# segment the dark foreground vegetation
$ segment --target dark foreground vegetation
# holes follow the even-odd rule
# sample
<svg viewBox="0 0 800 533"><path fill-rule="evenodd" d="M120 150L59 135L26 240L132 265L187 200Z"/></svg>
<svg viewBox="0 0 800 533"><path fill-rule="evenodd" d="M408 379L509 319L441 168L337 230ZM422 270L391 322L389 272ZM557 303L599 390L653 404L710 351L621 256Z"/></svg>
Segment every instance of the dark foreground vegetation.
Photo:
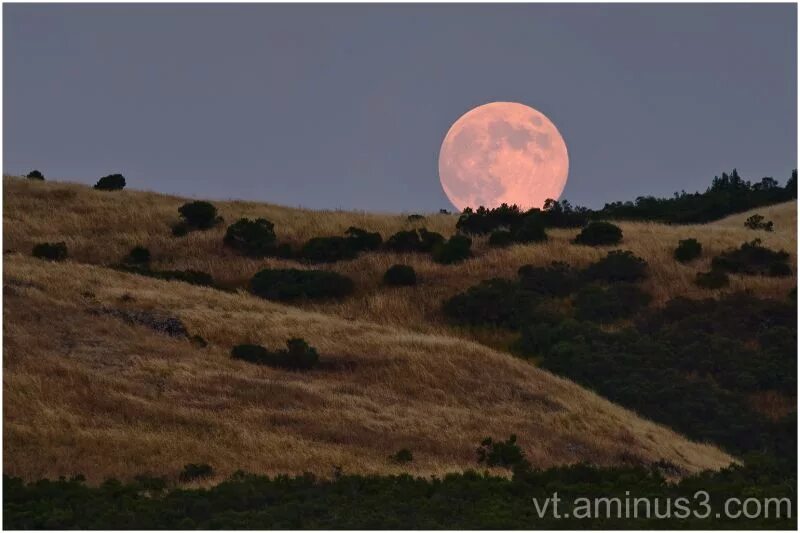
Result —
<svg viewBox="0 0 800 533"><path fill-rule="evenodd" d="M784 465L761 455L752 455L743 466L732 466L717 473L705 472L674 483L668 481L669 463L609 468L598 468L583 464L538 471L523 461L516 461L512 479L471 471L438 478L416 478L409 475L389 476L338 475L332 480L319 480L312 475L267 477L239 473L209 489L169 489L164 479L143 476L126 484L112 479L96 487L87 486L81 478L39 481L27 484L18 478L4 477L3 525L4 529L567 529L603 528L674 529L795 529L795 487L785 481ZM545 502L557 492L559 503L556 511L553 501ZM208 465L190 465L193 472Z"/></svg>

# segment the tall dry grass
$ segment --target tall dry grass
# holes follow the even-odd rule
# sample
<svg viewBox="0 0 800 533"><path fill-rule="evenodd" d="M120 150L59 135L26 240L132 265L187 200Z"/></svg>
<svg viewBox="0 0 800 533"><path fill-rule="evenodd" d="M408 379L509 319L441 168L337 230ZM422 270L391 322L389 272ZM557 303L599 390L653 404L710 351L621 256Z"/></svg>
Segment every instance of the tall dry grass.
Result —
<svg viewBox="0 0 800 533"><path fill-rule="evenodd" d="M548 374L523 361L468 341L330 316L267 302L250 296L141 277L74 262L50 263L10 252L4 256L4 472L29 479L84 473L93 483L110 476L125 478L144 473L176 475L186 462L208 462L216 468L220 479L238 469L267 474L313 472L328 477L336 465L351 473L400 472L427 475L476 467L474 447L485 436L504 437L515 432L530 460L541 467L586 460L601 465L669 460L690 472L725 466L732 458L711 446L693 443L663 427L647 421L566 380ZM254 342L273 347L298 334L318 348L326 365L308 373L281 371L232 360L228 351L237 343ZM166 313L180 318L191 333L209 340L209 347L199 349L184 339L174 339L97 311L110 308ZM387 458L402 447L414 453L414 462L400 468Z"/></svg>

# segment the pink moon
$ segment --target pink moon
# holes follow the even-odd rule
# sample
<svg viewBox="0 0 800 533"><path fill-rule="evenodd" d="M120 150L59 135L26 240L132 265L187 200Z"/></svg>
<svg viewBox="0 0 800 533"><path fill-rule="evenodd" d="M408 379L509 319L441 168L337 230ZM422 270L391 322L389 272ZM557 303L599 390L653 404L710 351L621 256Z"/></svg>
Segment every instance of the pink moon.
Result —
<svg viewBox="0 0 800 533"><path fill-rule="evenodd" d="M515 204L524 209L541 208L547 198L558 200L568 179L569 159L566 145L556 126L544 114L528 106L511 102L493 102L475 108L462 115L451 127L444 138L439 155L439 175L442 186L450 201L459 209L482 206L494 208L504 203Z"/></svg>

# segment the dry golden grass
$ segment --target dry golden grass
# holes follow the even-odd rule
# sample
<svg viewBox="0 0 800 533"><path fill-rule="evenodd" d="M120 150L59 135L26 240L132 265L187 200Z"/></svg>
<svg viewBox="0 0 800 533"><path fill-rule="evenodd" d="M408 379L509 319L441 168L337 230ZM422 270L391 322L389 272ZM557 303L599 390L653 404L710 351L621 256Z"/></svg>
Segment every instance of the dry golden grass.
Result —
<svg viewBox="0 0 800 533"><path fill-rule="evenodd" d="M485 436L503 437L515 432L532 463L542 467L583 460L603 465L666 459L690 471L726 466L732 459L714 447L690 442L670 430L647 421L566 380L551 375L526 362L472 342L328 316L233 293L146 278L74 262L50 263L10 252L4 256L4 472L30 479L84 473L93 483L109 476L125 478L142 473L176 473L187 462L208 462L217 468L219 479L238 469L267 474L312 471L327 477L338 464L347 472L410 472L424 476L475 467L475 446ZM307 373L281 371L231 360L228 350L239 342L257 342L274 348L293 335L301 335L318 348L327 366ZM102 308L162 311L181 318L191 334L200 334L211 343L205 349L95 311ZM413 451L415 459L409 466L394 466L386 457L405 446Z"/></svg>
<svg viewBox="0 0 800 533"><path fill-rule="evenodd" d="M267 266L304 267L292 261L271 259L257 260L242 257L222 247L225 226L175 239L169 229L179 219L177 210L187 199L139 191L101 192L79 185L5 177L4 182L4 248L27 254L35 243L45 241L66 241L71 258L91 264L115 264L136 245L148 246L154 256L154 268L195 269L208 272L228 287L244 287L256 271ZM304 308L342 317L402 327L421 332L471 335L446 324L440 313L442 301L474 284L491 277L514 277L518 268L525 264L547 265L552 261L563 261L581 267L604 256L611 248L578 246L570 243L577 230L550 230L548 242L499 250L488 248L485 238L475 239L476 257L458 265L437 265L425 254L367 253L354 260L314 268L331 269L354 278L357 288L355 295L341 302L309 303ZM796 202L755 210L776 223L774 233L749 231L742 225L751 212L735 215L712 224L689 226L670 226L652 223L619 223L625 235L620 248L632 250L650 263L650 277L642 285L653 297L653 305L660 305L674 296L705 297L748 288L765 296L784 297L796 283L796 278L732 276L731 286L723 291L708 291L694 286L696 272L708 269L712 256L759 236L767 247L789 251L796 272ZM385 238L399 230L421 225L448 236L455 230L456 215L430 215L421 223L409 224L406 216L342 211L314 211L247 202L214 202L228 223L242 217L264 217L275 223L278 239L298 245L313 236L340 235L351 225L380 232ZM388 290L380 283L386 268L398 262L413 265L421 282L416 287ZM687 266L676 262L671 254L679 239L695 237L703 244L703 257Z"/></svg>

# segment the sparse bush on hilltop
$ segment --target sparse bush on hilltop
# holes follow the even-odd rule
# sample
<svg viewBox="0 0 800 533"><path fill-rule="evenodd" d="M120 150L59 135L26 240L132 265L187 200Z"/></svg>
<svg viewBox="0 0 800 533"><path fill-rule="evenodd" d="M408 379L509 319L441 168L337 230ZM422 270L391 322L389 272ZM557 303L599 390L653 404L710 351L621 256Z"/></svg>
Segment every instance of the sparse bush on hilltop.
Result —
<svg viewBox="0 0 800 533"><path fill-rule="evenodd" d="M581 289L577 294L574 301L576 318L595 322L608 323L624 318L629 318L650 302L650 296L635 285L625 284L616 284L606 288L594 285L589 285Z"/></svg>
<svg viewBox="0 0 800 533"><path fill-rule="evenodd" d="M44 181L44 175L38 170L32 170L32 171L28 173L26 177L29 179L38 180Z"/></svg>
<svg viewBox="0 0 800 533"><path fill-rule="evenodd" d="M351 226L346 230L345 235L348 237L350 245L353 249L359 252L364 251L370 251L377 250L381 245L383 241L380 233L367 231L363 229Z"/></svg>
<svg viewBox="0 0 800 533"><path fill-rule="evenodd" d="M227 228L223 241L224 245L234 249L250 257L264 257L276 254L276 236L274 232L274 224L267 220L262 218L254 220L246 218L241 218Z"/></svg>
<svg viewBox="0 0 800 533"><path fill-rule="evenodd" d="M726 287L729 285L729 277L724 271L713 269L708 272L698 272L696 275L695 283L700 287L707 289L718 289Z"/></svg>
<svg viewBox="0 0 800 533"><path fill-rule="evenodd" d="M299 257L311 263L329 263L356 258L357 252L353 247L350 238L337 236L329 237L315 237L308 240L302 247L298 253Z"/></svg>
<svg viewBox="0 0 800 533"><path fill-rule="evenodd" d="M764 275L777 277L782 276L789 276L793 273L788 263L790 256L786 251L774 251L762 246L759 238L749 242L745 242L737 249L732 249L722 253L712 259L712 269L733 273L752 275Z"/></svg>
<svg viewBox="0 0 800 533"><path fill-rule="evenodd" d="M122 190L126 185L126 179L120 174L113 174L101 177L94 186L94 189L108 191Z"/></svg>
<svg viewBox="0 0 800 533"><path fill-rule="evenodd" d="M514 243L513 235L510 230L500 229L492 232L488 240L488 244L493 247L505 247L510 245Z"/></svg>
<svg viewBox="0 0 800 533"><path fill-rule="evenodd" d="M287 339L287 349L272 352L260 345L248 344L236 345L231 352L232 358L275 368L294 370L310 370L319 362L319 356L315 348L309 346L307 342L300 338Z"/></svg>
<svg viewBox="0 0 800 533"><path fill-rule="evenodd" d="M397 264L388 268L383 277L384 284L391 286L412 286L417 284L417 277L414 268L409 265Z"/></svg>
<svg viewBox="0 0 800 533"><path fill-rule="evenodd" d="M588 221L591 212L588 208L582 207L573 207L566 199L559 202L552 199L546 199L542 211L544 218L547 227L562 228L576 228L583 227Z"/></svg>
<svg viewBox="0 0 800 533"><path fill-rule="evenodd" d="M595 246L618 244L622 239L622 230L617 226L611 223L603 221L591 222L576 236L574 243Z"/></svg>
<svg viewBox="0 0 800 533"><path fill-rule="evenodd" d="M645 278L647 274L647 262L643 259L635 255L631 251L615 250L609 252L606 257L596 262L589 265L584 271L584 275L587 280L609 282L634 282Z"/></svg>
<svg viewBox="0 0 800 533"><path fill-rule="evenodd" d="M450 239L443 243L438 244L433 250L432 257L433 261L442 264L451 264L463 261L471 257L471 249L472 240L464 235L455 234Z"/></svg>
<svg viewBox="0 0 800 533"><path fill-rule="evenodd" d="M764 222L764 217L758 214L754 214L745 221L744 226L750 229L755 230L763 230L769 232L773 232L773 222L771 221Z"/></svg>
<svg viewBox="0 0 800 533"><path fill-rule="evenodd" d="M221 222L221 218L217 214L217 208L211 203L204 201L192 201L182 205L178 210L185 223L189 228L196 229L208 229Z"/></svg>
<svg viewBox="0 0 800 533"><path fill-rule="evenodd" d="M124 260L124 262L128 264L139 265L145 265L149 263L151 259L151 254L149 250L145 247L141 246L134 246Z"/></svg>
<svg viewBox="0 0 800 533"><path fill-rule="evenodd" d="M691 239L680 240L678 245L673 254L675 259L680 262L685 263L693 260L701 256L702 246L695 238L689 238Z"/></svg>
<svg viewBox="0 0 800 533"><path fill-rule="evenodd" d="M561 262L552 262L550 266L544 267L539 267L531 265L524 265L518 269L518 276L523 290L546 296L564 297L576 290L580 284L579 273L568 264Z"/></svg>
<svg viewBox="0 0 800 533"><path fill-rule="evenodd" d="M286 301L301 299L316 299L339 298L352 294L355 285L351 279L335 272L316 270L278 269L264 269L257 273L250 282L251 291L258 296L271 300Z"/></svg>
<svg viewBox="0 0 800 533"><path fill-rule="evenodd" d="M50 243L44 242L46 243L39 243L33 247L32 252L33 257L54 261L64 261L68 256L66 244L63 242Z"/></svg>

